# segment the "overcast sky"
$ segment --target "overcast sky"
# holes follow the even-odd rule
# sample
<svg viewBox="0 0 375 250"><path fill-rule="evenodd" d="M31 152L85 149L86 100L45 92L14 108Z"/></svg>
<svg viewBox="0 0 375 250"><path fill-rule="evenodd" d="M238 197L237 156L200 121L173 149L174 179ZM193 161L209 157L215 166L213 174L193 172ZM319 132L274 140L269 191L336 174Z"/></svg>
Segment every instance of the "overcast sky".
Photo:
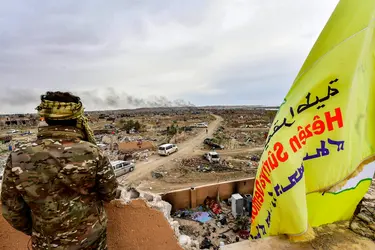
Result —
<svg viewBox="0 0 375 250"><path fill-rule="evenodd" d="M125 108L148 105L172 104L219 105L279 105L290 87L303 62L339 0L241 0L188 0L150 0L138 1L116 0L44 1L38 0L2 1L0 11L0 82L2 89L0 93L0 113L33 112L41 93L48 90L65 90L81 95L88 109Z"/></svg>

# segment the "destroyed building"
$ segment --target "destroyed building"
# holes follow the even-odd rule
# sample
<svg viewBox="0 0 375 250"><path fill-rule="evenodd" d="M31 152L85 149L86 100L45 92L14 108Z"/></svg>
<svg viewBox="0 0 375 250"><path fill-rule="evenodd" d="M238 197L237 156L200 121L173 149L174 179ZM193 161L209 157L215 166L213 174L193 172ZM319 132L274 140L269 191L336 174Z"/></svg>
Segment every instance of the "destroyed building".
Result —
<svg viewBox="0 0 375 250"><path fill-rule="evenodd" d="M118 144L118 148L119 152L124 153L130 153L140 151L149 150L153 150L155 149L155 145L152 142L148 141L131 141L127 142L121 142Z"/></svg>
<svg viewBox="0 0 375 250"><path fill-rule="evenodd" d="M0 117L0 127L4 128L8 127L27 126L36 126L38 122L38 121L37 117L30 115L11 115L7 116L4 116Z"/></svg>

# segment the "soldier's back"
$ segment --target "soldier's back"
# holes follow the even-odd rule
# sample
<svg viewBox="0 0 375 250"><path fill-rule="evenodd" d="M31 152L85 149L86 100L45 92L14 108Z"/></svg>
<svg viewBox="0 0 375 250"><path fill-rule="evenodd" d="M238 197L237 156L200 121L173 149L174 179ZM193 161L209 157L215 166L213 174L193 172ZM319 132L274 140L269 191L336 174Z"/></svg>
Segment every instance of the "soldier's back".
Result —
<svg viewBox="0 0 375 250"><path fill-rule="evenodd" d="M21 193L23 198L30 208L33 220L33 245L39 249L45 249L48 244L55 249L75 249L75 246L81 245L80 249L84 249L85 242L89 245L91 239L96 239L105 230L106 218L101 201L97 197L95 188L97 171L101 157L98 147L86 141L81 140L78 136L74 136L75 131L61 131L49 134L17 149L11 154L12 164L12 173L17 190ZM69 136L64 136L64 132L69 133Z"/></svg>

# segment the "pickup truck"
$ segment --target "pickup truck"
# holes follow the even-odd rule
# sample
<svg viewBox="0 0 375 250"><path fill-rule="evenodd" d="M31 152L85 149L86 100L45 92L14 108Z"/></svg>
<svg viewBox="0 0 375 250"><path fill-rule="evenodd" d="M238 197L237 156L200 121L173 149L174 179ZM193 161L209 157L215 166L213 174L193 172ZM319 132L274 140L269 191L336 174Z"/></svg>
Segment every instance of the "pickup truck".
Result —
<svg viewBox="0 0 375 250"><path fill-rule="evenodd" d="M220 150L224 149L224 146L221 145L214 142L212 138L207 138L204 140L204 144L211 146L211 148L216 149L222 149Z"/></svg>

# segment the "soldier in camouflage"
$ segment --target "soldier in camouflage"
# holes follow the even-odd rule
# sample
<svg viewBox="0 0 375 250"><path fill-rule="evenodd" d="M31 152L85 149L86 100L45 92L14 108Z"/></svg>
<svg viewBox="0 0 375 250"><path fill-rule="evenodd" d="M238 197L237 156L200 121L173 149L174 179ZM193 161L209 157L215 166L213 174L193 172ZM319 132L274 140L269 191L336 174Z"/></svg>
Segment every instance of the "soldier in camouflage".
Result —
<svg viewBox="0 0 375 250"><path fill-rule="evenodd" d="M103 156L96 144L92 133L84 116L82 104L79 98L68 93L56 92L49 92L41 97L42 102L37 109L40 116L44 118L49 126L39 128L36 141L24 145L12 152L7 161L3 178L1 198L3 216L14 228L31 236L32 249L52 249L56 250L69 249L107 249L106 238L106 231L107 217L102 204L115 198L118 193L117 189L118 185L114 172L107 157Z"/></svg>

